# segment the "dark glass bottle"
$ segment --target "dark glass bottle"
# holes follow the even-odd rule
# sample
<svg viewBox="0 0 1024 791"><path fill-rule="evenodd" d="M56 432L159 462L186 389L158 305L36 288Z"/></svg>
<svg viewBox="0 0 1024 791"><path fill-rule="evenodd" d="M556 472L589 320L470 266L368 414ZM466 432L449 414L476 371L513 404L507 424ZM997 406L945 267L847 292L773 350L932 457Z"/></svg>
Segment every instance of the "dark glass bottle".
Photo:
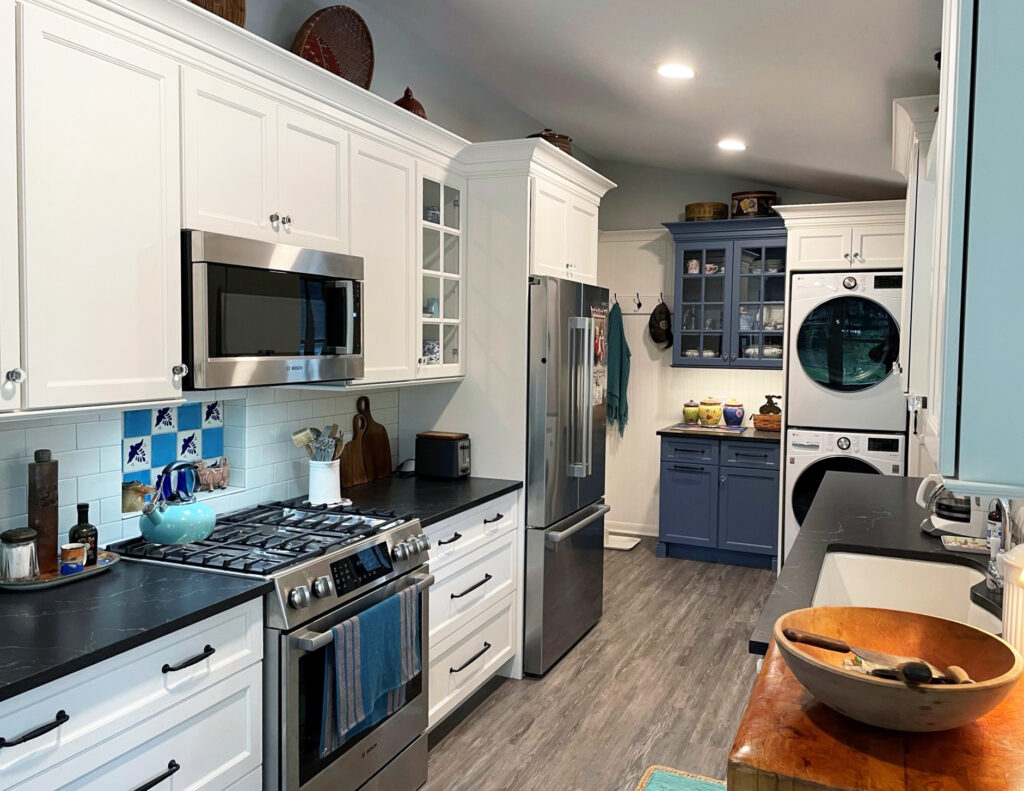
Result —
<svg viewBox="0 0 1024 791"><path fill-rule="evenodd" d="M97 552L98 532L96 528L88 522L89 513L89 503L79 503L77 506L79 523L69 531L69 541L73 543L81 543L86 545L86 566L95 565L97 561Z"/></svg>

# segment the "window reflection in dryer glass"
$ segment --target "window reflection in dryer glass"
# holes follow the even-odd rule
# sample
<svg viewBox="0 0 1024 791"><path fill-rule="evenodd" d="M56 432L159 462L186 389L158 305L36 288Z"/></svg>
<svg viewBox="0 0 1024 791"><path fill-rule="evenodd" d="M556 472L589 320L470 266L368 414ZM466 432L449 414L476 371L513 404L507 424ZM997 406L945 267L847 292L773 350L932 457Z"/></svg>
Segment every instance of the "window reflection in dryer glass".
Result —
<svg viewBox="0 0 1024 791"><path fill-rule="evenodd" d="M811 379L832 390L847 392L862 390L876 385L889 375L899 352L899 330L893 317L875 301L859 297L841 297L827 301L813 310L802 323L797 338L797 354L803 368Z"/></svg>
<svg viewBox="0 0 1024 791"><path fill-rule="evenodd" d="M792 489L792 510L798 524L802 525L826 473L832 471L872 474L880 474L879 470L872 465L855 457L845 456L837 456L824 458L811 464L799 475Z"/></svg>

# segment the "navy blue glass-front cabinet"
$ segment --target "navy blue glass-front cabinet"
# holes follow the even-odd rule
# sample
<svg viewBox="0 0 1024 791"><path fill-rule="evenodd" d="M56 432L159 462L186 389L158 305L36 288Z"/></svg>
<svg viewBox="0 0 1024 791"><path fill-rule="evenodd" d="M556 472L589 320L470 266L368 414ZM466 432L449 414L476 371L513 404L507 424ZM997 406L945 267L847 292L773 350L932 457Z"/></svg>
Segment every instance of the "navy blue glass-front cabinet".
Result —
<svg viewBox="0 0 1024 791"><path fill-rule="evenodd" d="M744 439L724 439L662 435L658 555L767 567L774 566L777 543L780 447L778 442Z"/></svg>
<svg viewBox="0 0 1024 791"><path fill-rule="evenodd" d="M782 361L786 264L786 231L781 217L665 224L675 240L675 261L673 335L673 366L689 367L781 368Z"/></svg>

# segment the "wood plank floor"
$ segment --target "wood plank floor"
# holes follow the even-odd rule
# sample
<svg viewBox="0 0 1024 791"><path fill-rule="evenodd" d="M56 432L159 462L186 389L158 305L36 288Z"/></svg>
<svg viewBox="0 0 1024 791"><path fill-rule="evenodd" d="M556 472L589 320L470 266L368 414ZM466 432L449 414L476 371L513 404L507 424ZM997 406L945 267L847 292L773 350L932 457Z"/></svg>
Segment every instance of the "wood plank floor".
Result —
<svg viewBox="0 0 1024 791"><path fill-rule="evenodd" d="M770 571L691 561L654 558L654 541L646 541L630 552L606 551L604 613L602 621L545 678L506 682L430 752L427 791L632 791L648 765L660 764L716 778L725 778L727 754L755 679L755 658L747 653L747 639L773 582Z"/></svg>

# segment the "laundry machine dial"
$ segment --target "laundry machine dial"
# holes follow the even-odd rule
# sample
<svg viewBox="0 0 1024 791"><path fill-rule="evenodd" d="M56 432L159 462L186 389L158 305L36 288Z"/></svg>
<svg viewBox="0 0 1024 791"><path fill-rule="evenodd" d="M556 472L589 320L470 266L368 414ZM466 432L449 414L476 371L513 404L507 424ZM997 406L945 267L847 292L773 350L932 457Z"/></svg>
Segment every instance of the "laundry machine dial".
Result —
<svg viewBox="0 0 1024 791"><path fill-rule="evenodd" d="M851 445L851 441L848 437L842 436L837 439L837 445L839 449L845 451L849 449Z"/></svg>
<svg viewBox="0 0 1024 791"><path fill-rule="evenodd" d="M851 290L855 289L857 286L857 279L852 276L846 276L843 281L843 285L846 289Z"/></svg>

